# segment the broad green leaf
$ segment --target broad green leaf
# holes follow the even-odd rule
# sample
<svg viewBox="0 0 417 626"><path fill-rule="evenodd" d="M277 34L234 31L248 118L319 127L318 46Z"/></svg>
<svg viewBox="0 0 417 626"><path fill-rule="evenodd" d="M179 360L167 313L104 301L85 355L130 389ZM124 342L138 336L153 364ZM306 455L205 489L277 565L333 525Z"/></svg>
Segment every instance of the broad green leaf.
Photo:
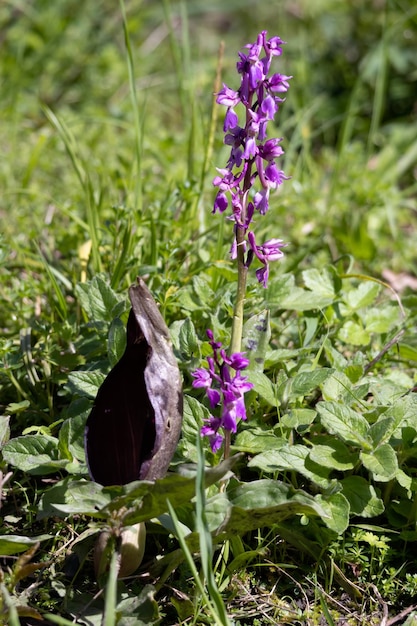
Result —
<svg viewBox="0 0 417 626"><path fill-rule="evenodd" d="M335 293L333 281L331 274L325 269L319 270L315 268L303 270L302 275L306 287L314 293L330 300L331 301L334 299Z"/></svg>
<svg viewBox="0 0 417 626"><path fill-rule="evenodd" d="M259 428L251 428L250 426L244 428L238 433L233 442L232 448L245 453L256 454L266 450L279 448L285 444L286 440L277 436L271 431L266 431Z"/></svg>
<svg viewBox="0 0 417 626"><path fill-rule="evenodd" d="M59 432L59 445L61 452L61 456L65 456L69 458L73 457L85 464L84 434L86 418L86 414L81 414L64 421Z"/></svg>
<svg viewBox="0 0 417 626"><path fill-rule="evenodd" d="M319 494L314 499L321 505L328 515L328 518L324 520L327 527L339 534L343 533L349 527L349 521L350 505L345 496L341 493L337 493L326 496Z"/></svg>
<svg viewBox="0 0 417 626"><path fill-rule="evenodd" d="M369 431L375 448L380 445L389 442L394 433L399 427L403 421L403 413L400 411L396 411L396 414L392 416L388 416L385 414L380 415L375 423L371 425Z"/></svg>
<svg viewBox="0 0 417 626"><path fill-rule="evenodd" d="M369 427L368 423L364 417L349 407L335 402L319 402L316 406L322 424L328 431L341 439L346 443L363 448L365 451L369 450L373 447L371 438L369 434Z"/></svg>
<svg viewBox="0 0 417 626"><path fill-rule="evenodd" d="M195 398L191 396L185 395L184 398L183 419L182 426L182 439L179 444L185 439L194 449L197 435L205 420L210 418L210 413L208 409Z"/></svg>
<svg viewBox="0 0 417 626"><path fill-rule="evenodd" d="M321 368L310 371L303 371L298 373L287 381L287 393L289 397L295 398L306 395L315 390L318 386L326 381L335 370L328 368Z"/></svg>
<svg viewBox="0 0 417 626"><path fill-rule="evenodd" d="M349 364L348 366L344 368L344 374L347 376L351 383L355 384L356 383L362 378L364 373L364 369L362 365L354 364Z"/></svg>
<svg viewBox="0 0 417 626"><path fill-rule="evenodd" d="M201 303L203 305L211 306L216 299L215 294L209 285L206 279L200 276L194 275L192 280L193 288Z"/></svg>
<svg viewBox="0 0 417 626"><path fill-rule="evenodd" d="M362 517L376 517L384 512L384 505L382 499L378 497L374 487L366 480L359 476L350 476L341 480L342 488L342 494L346 497L350 504L352 515L358 515Z"/></svg>
<svg viewBox="0 0 417 626"><path fill-rule="evenodd" d="M276 277L269 281L267 289L265 291L267 304L269 308L282 308L282 301L292 293L296 289L300 289L295 287L295 280L293 274L285 274L280 276Z"/></svg>
<svg viewBox="0 0 417 626"><path fill-rule="evenodd" d="M369 281L365 281L360 283L358 287L350 290L345 293L344 299L347 307L352 312L364 307L371 305L374 301L378 294L381 286L377 283Z"/></svg>
<svg viewBox="0 0 417 626"><path fill-rule="evenodd" d="M200 359L200 351L198 338L193 323L190 318L186 318L181 324L178 335L179 350L182 357L185 360Z"/></svg>
<svg viewBox="0 0 417 626"><path fill-rule="evenodd" d="M54 538L53 535L44 534L37 536L31 537L12 535L0 535L0 553L2 556L11 555L26 551L30 547L39 542Z"/></svg>
<svg viewBox="0 0 417 626"><path fill-rule="evenodd" d="M321 390L322 390L323 400L330 401L334 400L348 404L356 397L356 392L350 380L343 371L337 370L323 383Z"/></svg>
<svg viewBox="0 0 417 626"><path fill-rule="evenodd" d="M289 310L302 311L307 311L326 308L328 306L334 301L334 297L326 296L319 293L318 294L295 286L294 289L289 295L282 299L281 304L281 308Z"/></svg>
<svg viewBox="0 0 417 626"><path fill-rule="evenodd" d="M417 347L411 345L406 343L401 342L398 346L399 355L402 359L406 360L415 361L417 362Z"/></svg>
<svg viewBox="0 0 417 626"><path fill-rule="evenodd" d="M368 311L367 312L365 318L365 327L367 332L372 333L385 333L391 330L398 321L399 313L398 307L390 306L384 307L376 307Z"/></svg>
<svg viewBox="0 0 417 626"><path fill-rule="evenodd" d="M264 310L252 316L248 319L243 328L242 349L250 360L249 369L262 373L264 368L265 356L268 348L271 335L269 310Z"/></svg>
<svg viewBox="0 0 417 626"><path fill-rule="evenodd" d="M369 453L361 452L360 457L364 466L373 474L373 479L378 482L386 482L394 478L398 469L398 463L396 454L393 448L387 443L382 445L372 452Z"/></svg>
<svg viewBox="0 0 417 626"><path fill-rule="evenodd" d="M354 345L369 345L371 337L368 331L359 323L355 322L349 319L341 328L338 334L339 339L345 343L348 343Z"/></svg>
<svg viewBox="0 0 417 626"><path fill-rule="evenodd" d="M190 502L195 494L195 476L183 476L179 474L168 474L165 478L154 481L135 481L124 486L104 487L95 482L82 480L77 481L67 478L53 486L44 493L39 504L38 519L54 515L64 517L68 515L79 514L87 514L100 519L105 519L122 508L129 509L129 513L125 516L124 521L127 526L156 517L167 511L167 499L176 507ZM205 471L205 483L207 487L217 482L227 474L241 455L236 455Z"/></svg>
<svg viewBox="0 0 417 626"><path fill-rule="evenodd" d="M3 446L2 453L6 462L20 470L35 475L49 474L65 467L69 459L59 459L58 452L58 440L53 437L41 435L24 435L12 439Z"/></svg>
<svg viewBox="0 0 417 626"><path fill-rule="evenodd" d="M313 423L317 415L316 411L312 409L302 408L294 408L289 410L286 414L282 416L277 427L277 431L281 427L287 428L294 429L301 433L306 431Z"/></svg>
<svg viewBox="0 0 417 626"><path fill-rule="evenodd" d="M315 444L312 448L310 454L311 460L320 465L338 471L346 471L354 468L359 458L358 452L352 452L341 440L329 437L325 444Z"/></svg>
<svg viewBox="0 0 417 626"><path fill-rule="evenodd" d="M95 370L97 371L74 371L69 374L67 386L72 393L82 397L95 398L99 388L104 381L106 376L102 372Z"/></svg>
<svg viewBox="0 0 417 626"><path fill-rule="evenodd" d="M319 502L308 494L300 490L296 490L287 484L273 480L264 479L242 484L228 491L231 506L228 516L217 532L229 534L243 534L251 530L265 526L269 527L295 515L317 516L327 519L327 514Z"/></svg>
<svg viewBox="0 0 417 626"><path fill-rule="evenodd" d="M276 397L276 387L268 377L264 373L255 371L248 371L248 377L249 381L253 383L255 392L261 396L270 406L277 406L279 403Z"/></svg>
<svg viewBox="0 0 417 626"><path fill-rule="evenodd" d="M96 275L93 279L84 283L76 284L75 291L82 307L86 313L89 320L110 322L122 312L124 308L124 301L115 293L111 287L101 275Z"/></svg>
<svg viewBox="0 0 417 626"><path fill-rule="evenodd" d="M108 336L107 347L110 366L113 368L122 357L126 347L126 326L118 316L111 323Z"/></svg>
<svg viewBox="0 0 417 626"><path fill-rule="evenodd" d="M330 472L327 468L317 465L309 459L310 448L302 445L293 445L287 444L276 450L268 450L257 455L248 462L248 467L256 467L265 472L272 473L279 471L297 471L319 485L326 488L330 485L328 478Z"/></svg>
<svg viewBox="0 0 417 626"><path fill-rule="evenodd" d="M40 500L38 507L38 519L42 519L46 517L55 516L63 517L74 514L85 514L100 518L105 518L105 514L98 512L110 503L112 498L111 491L94 482L85 480L75 480L72 478L68 477L57 483L44 492Z"/></svg>
<svg viewBox="0 0 417 626"><path fill-rule="evenodd" d="M404 472L402 469L398 469L395 477L398 482L403 488L407 490L407 496L409 500L413 500L413 494L417 493L417 479L412 477Z"/></svg>

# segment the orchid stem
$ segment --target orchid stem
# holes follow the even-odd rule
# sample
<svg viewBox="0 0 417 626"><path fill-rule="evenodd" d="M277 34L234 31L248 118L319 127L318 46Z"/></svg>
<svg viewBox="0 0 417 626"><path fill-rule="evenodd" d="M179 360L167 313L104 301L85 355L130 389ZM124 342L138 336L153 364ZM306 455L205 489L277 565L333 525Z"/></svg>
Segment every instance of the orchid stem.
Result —
<svg viewBox="0 0 417 626"><path fill-rule="evenodd" d="M236 236L237 240L237 250L238 278L237 291L232 326L232 334L229 354L232 354L237 352L241 352L242 337L243 331L244 306L246 293L247 275L248 268L245 264L244 251L244 247L245 233L243 229L238 228Z"/></svg>

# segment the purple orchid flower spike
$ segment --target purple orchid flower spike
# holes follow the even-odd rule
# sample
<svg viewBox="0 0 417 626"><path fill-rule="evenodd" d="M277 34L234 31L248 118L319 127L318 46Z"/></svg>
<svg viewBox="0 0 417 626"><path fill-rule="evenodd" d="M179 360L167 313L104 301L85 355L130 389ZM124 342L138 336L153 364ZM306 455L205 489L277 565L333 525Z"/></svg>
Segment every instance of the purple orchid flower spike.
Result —
<svg viewBox="0 0 417 626"><path fill-rule="evenodd" d="M225 134L224 143L232 148L226 168L218 169L219 175L214 178L213 183L218 189L214 204L213 213L223 213L231 206L232 212L230 219L235 220L234 239L231 249L232 259L237 257L237 239L242 246L242 233L244 241L256 214L264 215L269 211L271 191L275 190L288 178L275 162L284 152L280 145L281 139L267 137L267 127L269 122L273 121L283 100L281 96L288 90L291 77L280 73L270 74L273 57L281 56L284 42L278 37L267 38L267 31L262 31L255 42L246 46L247 52L239 52L237 70L241 77L240 87L237 91L224 84L217 96L217 102L227 107L223 129ZM251 244L242 248L247 254L245 266L249 266L255 256L263 263L263 267L255 272L260 283L267 287L269 270L268 262L282 258L283 254L267 254L268 246L264 249ZM245 108L244 123L239 124L239 117L236 109L239 105ZM280 242L284 245L280 240L271 238L272 242Z"/></svg>
<svg viewBox="0 0 417 626"><path fill-rule="evenodd" d="M246 420L246 410L244 400L244 394L254 386L240 373L249 365L249 361L242 352L227 355L220 342L214 341L212 330L206 330L213 353L213 357L207 357L208 369L199 368L192 373L194 379L193 388L204 388L212 410L221 406L220 416L210 415L201 429L201 435L209 438L211 448L214 453L218 451L222 445L224 438L220 431L236 432L239 420Z"/></svg>

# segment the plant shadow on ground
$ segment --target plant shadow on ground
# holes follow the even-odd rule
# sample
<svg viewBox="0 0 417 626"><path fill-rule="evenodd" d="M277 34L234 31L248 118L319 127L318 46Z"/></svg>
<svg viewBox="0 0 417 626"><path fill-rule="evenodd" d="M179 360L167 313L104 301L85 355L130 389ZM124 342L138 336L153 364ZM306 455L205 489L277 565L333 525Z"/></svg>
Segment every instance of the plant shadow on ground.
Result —
<svg viewBox="0 0 417 626"><path fill-rule="evenodd" d="M126 3L126 38L121 7L107 0L97 4L68 1L23 5L13 2L0 9L2 104L4 115L0 127L4 156L0 164L2 235L1 242L0 439L1 453L0 624L58 623L101 624L104 611L108 624L221 624L221 602L233 624L412 624L416 618L417 572L415 565L417 428L415 390L416 259L413 241L416 181L415 66L416 12L411 3L373 3L366 10L357 3L282 2L272 16L269 2L261 1L255 18L249 1L208 8L201 2ZM220 120L209 130L218 43L225 39L223 80L233 84L235 52L266 26L287 41L281 71L294 77L280 117L286 172L292 177L272 200L268 230L290 243L284 260L272 270L267 290L249 280L243 345L251 359L247 420L232 441L233 464L219 465L220 455L205 451L205 493L195 485L202 463L196 437L209 412L201 394L192 387L191 373L211 351L204 332L208 326L225 346L229 345L237 271L229 258L230 232L222 216L210 214L213 201L212 178L228 159L220 138ZM168 476L156 485L133 483L122 488L103 488L89 481L83 443L85 422L101 382L123 353L128 310L127 287L144 275L168 325L184 380L185 406L182 436ZM145 560L135 575L100 589L95 579L91 553L98 532L112 523L130 524L146 519L148 536ZM168 514L167 496L176 513Z"/></svg>

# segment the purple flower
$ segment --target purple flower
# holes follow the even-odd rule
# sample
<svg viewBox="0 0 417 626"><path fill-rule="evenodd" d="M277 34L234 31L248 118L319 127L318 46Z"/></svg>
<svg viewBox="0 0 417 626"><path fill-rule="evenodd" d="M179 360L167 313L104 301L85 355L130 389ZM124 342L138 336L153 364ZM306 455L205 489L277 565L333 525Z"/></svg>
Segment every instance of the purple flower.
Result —
<svg viewBox="0 0 417 626"><path fill-rule="evenodd" d="M262 245L258 246L256 243L256 239L253 232L248 232L248 239L250 247L252 252L265 267L256 270L256 274L258 281L266 287L267 285L269 274L269 262L281 259L284 255L281 248L286 247L287 244L280 239L271 239L267 241Z"/></svg>
<svg viewBox="0 0 417 626"><path fill-rule="evenodd" d="M234 238L230 252L233 259L243 254L243 261L247 268L255 256L263 255L263 268L257 270L257 278L263 285L267 284L270 261L282 258L283 253L268 253L268 246L263 250L242 244L238 249L236 237L242 242L242 230L246 240L255 209L261 217L269 211L271 190L275 190L288 178L275 162L285 153L280 145L281 139L267 137L268 122L273 121L283 100L280 96L288 90L291 76L280 73L270 73L273 58L281 55L284 42L278 37L267 38L267 31L261 31L254 43L246 44L246 51L238 53L237 71L240 75L240 86L237 91L224 84L217 96L217 102L227 107L224 123L224 143L231 148L226 169L218 169L219 175L214 178L213 183L218 189L214 204L213 213L224 213L230 206L232 215L226 217L235 221ZM244 127L239 125L239 117L235 109L239 105L244 107L245 115L240 118L245 120ZM273 238L273 242L282 241Z"/></svg>
<svg viewBox="0 0 417 626"><path fill-rule="evenodd" d="M199 368L192 373L193 379L193 388L204 388L210 404L210 408L214 409L221 404L221 415L216 417L212 415L206 420L201 430L201 435L209 438L211 448L214 453L220 448L223 440L220 430L236 433L237 425L240 420L246 420L246 410L244 400L244 394L254 387L240 372L249 365L249 361L242 352L234 353L228 357L220 342L215 342L212 330L207 330L207 335L214 355L207 358L208 369ZM235 372L232 377L231 370Z"/></svg>

